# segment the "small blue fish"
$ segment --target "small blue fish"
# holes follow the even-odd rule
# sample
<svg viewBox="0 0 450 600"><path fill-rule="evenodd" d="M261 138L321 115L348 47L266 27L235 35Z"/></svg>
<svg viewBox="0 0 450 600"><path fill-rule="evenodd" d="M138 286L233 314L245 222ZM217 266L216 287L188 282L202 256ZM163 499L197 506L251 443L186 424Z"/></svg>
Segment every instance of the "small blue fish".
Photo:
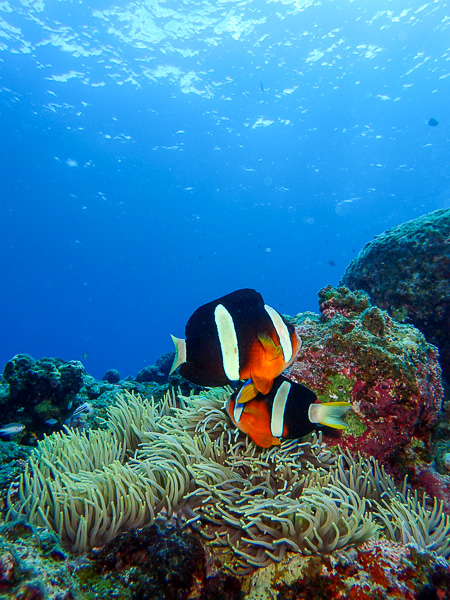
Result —
<svg viewBox="0 0 450 600"><path fill-rule="evenodd" d="M59 422L56 419L52 418L47 420L44 422L50 426L53 426L57 424Z"/></svg>
<svg viewBox="0 0 450 600"><path fill-rule="evenodd" d="M16 434L22 432L25 428L26 427L22 424L18 423L12 423L5 425L0 428L0 436L8 436Z"/></svg>

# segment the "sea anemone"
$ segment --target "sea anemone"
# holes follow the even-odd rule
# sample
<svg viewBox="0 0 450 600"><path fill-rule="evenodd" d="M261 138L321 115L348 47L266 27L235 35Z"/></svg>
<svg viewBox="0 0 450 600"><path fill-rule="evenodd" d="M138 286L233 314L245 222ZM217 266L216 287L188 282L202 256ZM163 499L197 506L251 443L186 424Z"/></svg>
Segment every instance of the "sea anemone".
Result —
<svg viewBox="0 0 450 600"><path fill-rule="evenodd" d="M19 480L8 492L8 519L22 518L55 531L72 552L81 552L104 544L120 532L151 524L157 516L177 519L179 524L190 524L214 543L232 548L235 558L233 569L241 572L282 559L286 551L324 553L381 536L404 543L412 542L446 556L450 555L450 521L436 502L432 507L426 495L421 499L404 485L400 490L375 459L368 460L344 453L334 454L322 447L320 436L312 435L306 440L288 440L275 448L261 449L233 425L223 408L230 395L229 387L205 391L197 396L185 397L169 392L160 403L124 392L109 409L103 430L56 432L40 441Z"/></svg>

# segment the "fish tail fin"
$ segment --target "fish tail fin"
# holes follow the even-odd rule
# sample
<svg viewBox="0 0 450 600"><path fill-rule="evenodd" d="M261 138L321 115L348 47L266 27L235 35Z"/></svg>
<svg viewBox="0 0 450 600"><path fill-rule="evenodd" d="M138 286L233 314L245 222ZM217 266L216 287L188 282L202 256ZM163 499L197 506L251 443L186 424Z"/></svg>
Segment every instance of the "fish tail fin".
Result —
<svg viewBox="0 0 450 600"><path fill-rule="evenodd" d="M347 426L341 418L351 409L351 403L345 402L329 402L327 403L318 403L310 405L308 415L311 422L320 424L339 429L345 429Z"/></svg>
<svg viewBox="0 0 450 600"><path fill-rule="evenodd" d="M182 363L186 362L186 340L178 338L172 335L171 336L172 340L175 346L175 355L169 374L170 374L179 367Z"/></svg>

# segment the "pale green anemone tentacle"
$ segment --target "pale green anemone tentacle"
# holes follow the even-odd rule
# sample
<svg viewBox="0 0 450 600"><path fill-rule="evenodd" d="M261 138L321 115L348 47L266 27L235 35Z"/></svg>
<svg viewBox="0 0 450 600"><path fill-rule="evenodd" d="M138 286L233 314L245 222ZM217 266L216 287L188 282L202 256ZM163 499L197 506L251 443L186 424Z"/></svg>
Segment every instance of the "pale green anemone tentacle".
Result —
<svg viewBox="0 0 450 600"><path fill-rule="evenodd" d="M382 536L390 540L416 544L446 557L450 556L450 520L439 503L411 491L405 482L400 490L375 459L367 459L344 452L333 454L322 446L320 436L312 435L306 440L287 440L275 448L261 449L233 425L224 409L231 392L231 388L219 388L189 397L178 396L172 391L159 401L123 392L109 409L104 429L80 433L69 429L44 437L29 460L17 484L12 485L8 493L8 519L21 518L54 531L73 552L82 552L108 542L118 533L153 523L156 517L176 517L178 524L190 524L215 544L231 547L236 557L235 571L244 572L282 559L286 552L325 553Z"/></svg>

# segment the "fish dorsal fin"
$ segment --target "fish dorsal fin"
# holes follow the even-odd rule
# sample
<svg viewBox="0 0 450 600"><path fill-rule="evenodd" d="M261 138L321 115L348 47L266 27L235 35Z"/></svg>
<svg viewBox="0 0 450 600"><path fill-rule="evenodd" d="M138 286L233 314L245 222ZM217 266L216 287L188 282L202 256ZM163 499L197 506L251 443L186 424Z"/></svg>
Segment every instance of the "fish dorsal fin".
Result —
<svg viewBox="0 0 450 600"><path fill-rule="evenodd" d="M242 309L242 305L253 306L264 306L264 302L260 293L253 289L247 288L243 288L228 294L218 299L217 302L225 304L228 310Z"/></svg>
<svg viewBox="0 0 450 600"><path fill-rule="evenodd" d="M260 333L257 337L263 347L266 360L271 361L275 360L282 355L282 350L281 346L277 346L273 340L268 335L264 333Z"/></svg>
<svg viewBox="0 0 450 600"><path fill-rule="evenodd" d="M338 429L346 429L347 426L341 418L351 409L351 403L345 402L331 402L327 403L319 403L311 404L308 411L309 420L313 423L317 423Z"/></svg>
<svg viewBox="0 0 450 600"><path fill-rule="evenodd" d="M170 374L179 367L182 363L186 362L186 340L178 338L172 335L171 336L175 346L175 355L169 374Z"/></svg>
<svg viewBox="0 0 450 600"><path fill-rule="evenodd" d="M251 400L257 396L258 392L254 383L250 379L243 385L238 394L236 398L236 403L245 403Z"/></svg>

